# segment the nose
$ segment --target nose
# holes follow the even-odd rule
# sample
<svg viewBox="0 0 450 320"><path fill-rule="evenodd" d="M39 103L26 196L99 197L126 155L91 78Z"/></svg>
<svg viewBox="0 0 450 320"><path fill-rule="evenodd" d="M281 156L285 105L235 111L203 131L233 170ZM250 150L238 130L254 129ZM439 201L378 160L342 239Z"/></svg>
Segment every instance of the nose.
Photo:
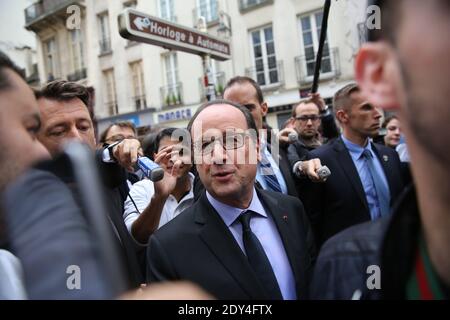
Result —
<svg viewBox="0 0 450 320"><path fill-rule="evenodd" d="M380 119L382 116L381 110L378 108L374 108L375 113L375 117L376 119Z"/></svg>
<svg viewBox="0 0 450 320"><path fill-rule="evenodd" d="M225 163L227 159L227 155L226 151L223 146L221 142L216 140L214 144L213 150L212 153L212 163L215 164L223 164Z"/></svg>
<svg viewBox="0 0 450 320"><path fill-rule="evenodd" d="M79 131L76 127L72 127L68 133L67 136L69 139L80 141L82 141L83 140L81 135Z"/></svg>

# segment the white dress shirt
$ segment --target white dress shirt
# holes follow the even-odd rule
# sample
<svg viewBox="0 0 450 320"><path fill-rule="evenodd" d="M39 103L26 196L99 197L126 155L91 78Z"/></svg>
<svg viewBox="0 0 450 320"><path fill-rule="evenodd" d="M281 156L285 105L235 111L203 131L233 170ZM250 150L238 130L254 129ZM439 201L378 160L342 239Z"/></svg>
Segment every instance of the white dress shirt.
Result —
<svg viewBox="0 0 450 320"><path fill-rule="evenodd" d="M261 244L270 263L277 281L284 300L294 300L297 298L294 275L285 249L280 235L275 223L270 215L267 214L254 188L251 203L247 209L242 209L229 206L217 200L210 194L206 191L207 199L222 219L232 234L243 252L245 253L242 230L242 226L238 219L242 212L249 211L256 213L250 220L250 224L252 231L258 239Z"/></svg>
<svg viewBox="0 0 450 320"><path fill-rule="evenodd" d="M145 179L134 184L130 190L129 194L134 201L139 211L137 211L129 196L124 203L124 213L123 215L126 226L131 235L132 224L138 219L140 213L141 213L146 209L155 193L154 183L147 179ZM189 175L191 186L189 193L184 196L179 203L173 195L169 195L164 205L158 227L160 228L194 203L193 185L194 177L190 172Z"/></svg>

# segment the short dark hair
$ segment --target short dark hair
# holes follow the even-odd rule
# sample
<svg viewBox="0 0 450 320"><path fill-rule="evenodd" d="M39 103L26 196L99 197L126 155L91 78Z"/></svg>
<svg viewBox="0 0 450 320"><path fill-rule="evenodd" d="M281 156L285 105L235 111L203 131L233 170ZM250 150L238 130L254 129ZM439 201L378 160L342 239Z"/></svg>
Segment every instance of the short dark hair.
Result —
<svg viewBox="0 0 450 320"><path fill-rule="evenodd" d="M203 104L203 105L199 107L193 117L191 118L187 127L188 132L192 135L192 127L194 122L200 113L206 109L207 108L214 105L229 105L234 107L241 111L245 117L248 129L252 129L256 133L256 137L258 137L258 133L256 125L253 117L248 109L239 104L223 99L217 99L219 100L214 100Z"/></svg>
<svg viewBox="0 0 450 320"><path fill-rule="evenodd" d="M128 121L120 121L111 124L103 131L100 137L100 143L105 143L108 133L113 126L117 126L121 128L127 128L131 129L134 132L135 136L137 132L135 126L132 122Z"/></svg>
<svg viewBox="0 0 450 320"><path fill-rule="evenodd" d="M335 110L336 111L340 110L347 109L351 106L351 101L350 97L352 93L360 91L360 90L359 86L355 83L350 83L337 91L334 96L333 101L333 106Z"/></svg>
<svg viewBox="0 0 450 320"><path fill-rule="evenodd" d="M9 69L13 71L18 74L21 78L25 80L24 74L23 70L18 67L4 52L0 51L0 91L12 87L11 79L10 79L4 71L6 70L4 69Z"/></svg>
<svg viewBox="0 0 450 320"><path fill-rule="evenodd" d="M385 129L387 128L387 126L389 123L390 122L394 119L398 120L398 117L396 115L392 115L387 117L386 117L382 125L382 128Z"/></svg>
<svg viewBox="0 0 450 320"><path fill-rule="evenodd" d="M300 103L295 104L293 108L292 109L292 117L295 118L296 116L296 111L298 107L299 106L303 104L307 104L312 103L317 106L317 107L320 113L320 108L317 104L314 99L310 98L307 99L299 102Z"/></svg>
<svg viewBox="0 0 450 320"><path fill-rule="evenodd" d="M36 99L45 98L50 100L63 101L68 101L76 98L80 99L88 108L90 98L88 88L82 85L75 82L71 82L63 80L56 80L47 84L39 90L37 89L34 90Z"/></svg>
<svg viewBox="0 0 450 320"><path fill-rule="evenodd" d="M157 153L159 149L161 140L166 137L168 137L170 138L175 131L180 129L171 127L169 128L165 128L158 132L155 137L154 142L154 153Z"/></svg>
<svg viewBox="0 0 450 320"><path fill-rule="evenodd" d="M230 88L236 84L245 84L247 83L253 86L256 91L256 95L259 103L262 104L264 101L264 99L262 91L260 87L256 81L249 77L241 76L237 76L232 78L231 78L226 85L224 91L223 89L224 94L226 90Z"/></svg>

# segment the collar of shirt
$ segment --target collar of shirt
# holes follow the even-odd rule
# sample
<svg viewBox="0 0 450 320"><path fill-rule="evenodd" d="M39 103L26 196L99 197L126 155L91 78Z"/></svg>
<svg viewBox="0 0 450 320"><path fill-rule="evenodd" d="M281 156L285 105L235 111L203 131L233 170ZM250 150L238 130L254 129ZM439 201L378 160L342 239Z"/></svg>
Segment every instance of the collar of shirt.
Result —
<svg viewBox="0 0 450 320"><path fill-rule="evenodd" d="M348 150L353 160L359 160L363 154L364 150L369 150L373 156L375 156L373 151L372 148L371 140L369 138L367 144L365 147L361 147L361 146L354 143L347 139L342 135L341 136L342 140L344 144Z"/></svg>
<svg viewBox="0 0 450 320"><path fill-rule="evenodd" d="M223 203L217 200L206 190L206 195L208 200L213 207L218 213L227 226L229 227L233 224L243 211L250 210L262 216L267 218L267 214L256 192L255 187L253 190L253 195L252 200L248 208L244 209L233 207Z"/></svg>

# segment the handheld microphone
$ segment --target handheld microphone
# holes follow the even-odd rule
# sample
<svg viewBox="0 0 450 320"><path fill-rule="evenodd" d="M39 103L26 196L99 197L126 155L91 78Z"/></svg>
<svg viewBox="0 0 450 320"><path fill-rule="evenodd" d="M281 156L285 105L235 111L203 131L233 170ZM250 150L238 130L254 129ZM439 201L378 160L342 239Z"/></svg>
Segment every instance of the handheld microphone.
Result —
<svg viewBox="0 0 450 320"><path fill-rule="evenodd" d="M298 134L295 132L291 132L290 134L289 132L288 139L289 143L292 143L298 140Z"/></svg>
<svg viewBox="0 0 450 320"><path fill-rule="evenodd" d="M154 182L156 182L162 180L164 176L164 170L157 164L153 161L147 157L139 157L137 161L137 165L142 171L147 178Z"/></svg>
<svg viewBox="0 0 450 320"><path fill-rule="evenodd" d="M321 166L316 172L320 179L324 182L326 181L331 174L331 173L330 169L326 166Z"/></svg>

